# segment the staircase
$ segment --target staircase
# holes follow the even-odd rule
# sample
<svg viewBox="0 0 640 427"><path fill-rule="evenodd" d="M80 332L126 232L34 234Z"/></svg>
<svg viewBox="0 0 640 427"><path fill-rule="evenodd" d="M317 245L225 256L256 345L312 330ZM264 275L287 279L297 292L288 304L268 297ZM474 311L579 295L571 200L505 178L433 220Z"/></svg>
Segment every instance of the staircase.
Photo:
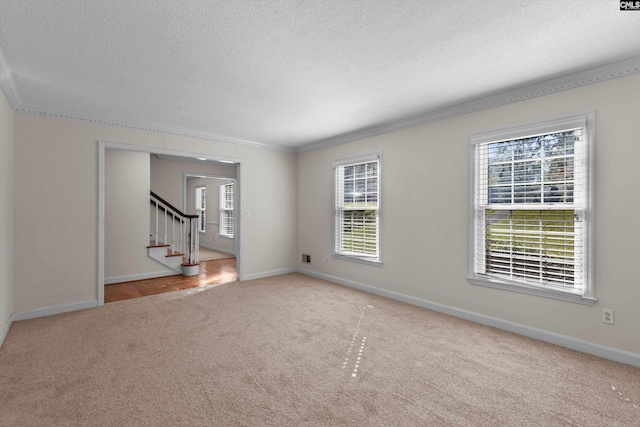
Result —
<svg viewBox="0 0 640 427"><path fill-rule="evenodd" d="M150 191L151 215L151 228L150 243L147 247L149 257L185 276L194 276L199 274L199 261L198 257L199 241L199 234L197 226L198 215L186 215L154 193Z"/></svg>

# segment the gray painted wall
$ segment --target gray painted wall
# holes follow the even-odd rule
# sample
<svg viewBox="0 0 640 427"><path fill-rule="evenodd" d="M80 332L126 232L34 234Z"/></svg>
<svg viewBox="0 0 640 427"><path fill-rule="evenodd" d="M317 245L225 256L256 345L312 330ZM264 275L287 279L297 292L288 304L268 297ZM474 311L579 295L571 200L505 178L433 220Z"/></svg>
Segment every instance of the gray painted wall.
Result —
<svg viewBox="0 0 640 427"><path fill-rule="evenodd" d="M16 234L13 246L14 283L20 283L20 287L14 287L13 312L23 312L58 306L96 301L98 297L98 141L104 141L242 159L244 183L242 196L245 209L252 213L244 219L244 272L250 276L291 268L295 263L295 154L237 145L84 122L15 113L14 180L14 229ZM56 226L41 221L41 211L31 207L44 203L56 221ZM50 242L57 249L51 252L50 245L34 246L36 242ZM39 259L38 268L31 266L32 258ZM177 190L178 198L169 202L180 202L181 190ZM180 189L181 176L175 185Z"/></svg>
<svg viewBox="0 0 640 427"><path fill-rule="evenodd" d="M149 257L146 248L149 243L150 218L149 214L150 166L149 154L124 150L106 149L105 155L105 282L112 283L134 280L140 275L156 273L166 273L169 268L157 262Z"/></svg>
<svg viewBox="0 0 640 427"><path fill-rule="evenodd" d="M640 168L636 165L640 155L640 96L640 74L628 76L402 130L346 144L299 154L297 168L298 253L312 254L312 265L298 263L298 267L409 296L595 343L640 354L640 287L636 281L640 274L637 216L640 207ZM466 280L469 217L469 134L584 113L590 110L596 111L595 172L595 293L598 300L595 307L471 285ZM382 178L381 240L383 267L378 267L331 259L328 265L324 261L332 252L333 202L332 161L379 151L383 151ZM615 326L601 323L601 308L615 309Z"/></svg>
<svg viewBox="0 0 640 427"><path fill-rule="evenodd" d="M14 118L14 114L3 93L0 90L0 221L0 338L8 323L13 307L13 211L14 207L13 198L13 182Z"/></svg>

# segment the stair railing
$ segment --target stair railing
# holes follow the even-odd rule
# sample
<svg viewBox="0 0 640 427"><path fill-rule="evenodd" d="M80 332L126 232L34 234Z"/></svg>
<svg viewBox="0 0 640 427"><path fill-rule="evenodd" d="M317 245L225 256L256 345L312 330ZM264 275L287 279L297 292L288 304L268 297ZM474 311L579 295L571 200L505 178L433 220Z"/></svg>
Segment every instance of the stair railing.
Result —
<svg viewBox="0 0 640 427"><path fill-rule="evenodd" d="M189 215L182 212L153 192L151 190L150 195L150 202L152 206L151 217L153 224L151 228L154 232L153 234L156 244L162 243L170 246L171 252L178 252L184 254L186 265L195 265L199 263L199 242L198 215Z"/></svg>

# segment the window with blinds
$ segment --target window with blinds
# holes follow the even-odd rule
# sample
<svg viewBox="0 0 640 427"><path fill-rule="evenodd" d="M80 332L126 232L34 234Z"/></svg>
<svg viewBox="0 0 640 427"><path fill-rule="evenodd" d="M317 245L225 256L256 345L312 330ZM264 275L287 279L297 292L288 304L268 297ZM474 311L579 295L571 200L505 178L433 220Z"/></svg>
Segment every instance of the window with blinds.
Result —
<svg viewBox="0 0 640 427"><path fill-rule="evenodd" d="M334 163L335 173L335 254L350 257L374 261L379 261L380 255L379 222L380 192L380 162L379 155L373 155L338 162Z"/></svg>
<svg viewBox="0 0 640 427"><path fill-rule="evenodd" d="M219 188L220 200L219 204L220 208L219 235L232 238L234 237L234 184L232 183L221 184Z"/></svg>
<svg viewBox="0 0 640 427"><path fill-rule="evenodd" d="M196 215L198 215L198 230L201 234L206 232L206 186L200 186L195 188L195 207Z"/></svg>
<svg viewBox="0 0 640 427"><path fill-rule="evenodd" d="M589 138L587 115L515 129L472 136L473 161L474 165L472 214L474 218L471 255L470 278L517 287L526 287L556 293L592 298L593 291L590 279L590 239L588 231L590 227Z"/></svg>

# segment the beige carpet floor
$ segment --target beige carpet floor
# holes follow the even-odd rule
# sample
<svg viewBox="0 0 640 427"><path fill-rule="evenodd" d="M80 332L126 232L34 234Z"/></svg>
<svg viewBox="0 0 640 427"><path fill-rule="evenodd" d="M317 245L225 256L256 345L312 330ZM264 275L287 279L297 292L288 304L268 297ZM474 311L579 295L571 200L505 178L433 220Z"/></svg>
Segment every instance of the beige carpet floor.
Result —
<svg viewBox="0 0 640 427"><path fill-rule="evenodd" d="M209 261L214 260L234 258L236 256L220 252L209 249L208 248L200 247L199 250L199 261Z"/></svg>
<svg viewBox="0 0 640 427"><path fill-rule="evenodd" d="M109 304L104 307L14 323L0 352L0 426L640 426L640 369L634 368L304 276L293 274L202 289L181 291Z"/></svg>

